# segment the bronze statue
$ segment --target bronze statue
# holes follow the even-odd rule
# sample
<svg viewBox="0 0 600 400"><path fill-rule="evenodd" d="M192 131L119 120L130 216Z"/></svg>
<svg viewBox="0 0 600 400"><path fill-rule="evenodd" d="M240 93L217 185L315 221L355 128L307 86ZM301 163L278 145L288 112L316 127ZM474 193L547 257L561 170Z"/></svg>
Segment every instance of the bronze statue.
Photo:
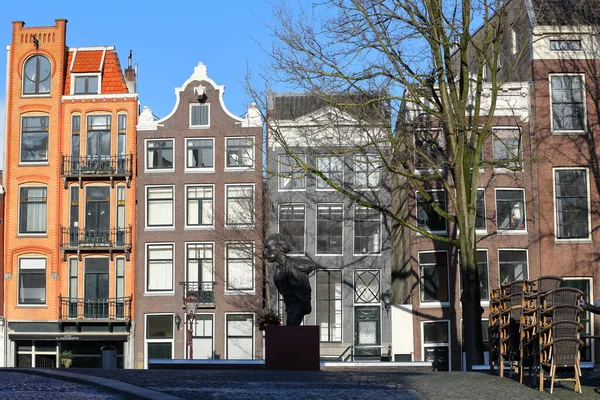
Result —
<svg viewBox="0 0 600 400"><path fill-rule="evenodd" d="M265 246L265 257L270 262L275 263L275 270L273 280L275 285L282 296L286 307L287 318L286 325L291 326L297 326L301 324L303 317L311 312L311 287L307 276L318 267L312 260L289 257L285 254L291 252L291 248L281 234L276 233L270 235L267 239Z"/></svg>

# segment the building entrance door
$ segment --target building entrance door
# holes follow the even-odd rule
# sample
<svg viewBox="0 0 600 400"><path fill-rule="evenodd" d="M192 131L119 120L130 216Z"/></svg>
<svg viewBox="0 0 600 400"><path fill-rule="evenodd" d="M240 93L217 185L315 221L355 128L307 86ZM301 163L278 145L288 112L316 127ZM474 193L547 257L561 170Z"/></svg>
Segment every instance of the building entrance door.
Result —
<svg viewBox="0 0 600 400"><path fill-rule="evenodd" d="M381 336L380 332L381 322L380 317L381 311L379 306L366 306L362 307L355 307L354 311L355 319L355 340L354 342L355 348L354 352L355 358L379 360L381 357L381 350L379 346L381 345Z"/></svg>

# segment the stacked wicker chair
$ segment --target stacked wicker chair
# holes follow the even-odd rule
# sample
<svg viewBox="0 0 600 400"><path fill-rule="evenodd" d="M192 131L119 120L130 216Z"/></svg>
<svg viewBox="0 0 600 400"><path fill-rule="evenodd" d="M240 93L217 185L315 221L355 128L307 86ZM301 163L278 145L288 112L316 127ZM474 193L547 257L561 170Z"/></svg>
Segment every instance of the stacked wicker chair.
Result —
<svg viewBox="0 0 600 400"><path fill-rule="evenodd" d="M555 381L575 381L575 390L581 392L581 386L579 378L581 374L580 365L580 350L584 345L580 339L579 332L583 327L579 321L579 314L584 310L579 306L579 302L582 297L582 292L572 288L559 288L548 292L539 296L540 307L538 328L539 346L540 352L539 356L540 364L540 391L544 390L545 371L548 370L551 381L551 392L552 394ZM557 368L573 371L573 378L557 378Z"/></svg>
<svg viewBox="0 0 600 400"><path fill-rule="evenodd" d="M499 328L500 316L503 310L504 302L503 304L501 292L503 288L496 288L491 291L489 309L490 309L490 313L488 321L489 341L489 349L490 357L489 361L490 367L490 372L493 373L495 366L499 365L500 355L500 332Z"/></svg>
<svg viewBox="0 0 600 400"><path fill-rule="evenodd" d="M501 309L498 322L499 340L499 353L498 357L499 375L504 377L504 363L508 361L512 374L512 367L516 367L519 358L520 330L520 324L522 313L522 306L523 302L525 281L515 281L502 286L500 295L501 299Z"/></svg>

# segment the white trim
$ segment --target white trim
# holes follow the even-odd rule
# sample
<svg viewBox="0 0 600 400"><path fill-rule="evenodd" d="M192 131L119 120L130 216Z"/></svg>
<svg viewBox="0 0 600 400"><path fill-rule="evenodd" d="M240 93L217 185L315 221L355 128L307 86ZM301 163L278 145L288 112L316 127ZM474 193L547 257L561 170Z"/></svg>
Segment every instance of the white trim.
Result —
<svg viewBox="0 0 600 400"><path fill-rule="evenodd" d="M556 243L588 243L592 241L592 233L590 228L592 227L591 214L590 185L590 176L588 167L553 167L552 170L553 196L554 216L554 238ZM580 238L558 238L558 225L557 214L558 212L556 190L556 171L565 171L566 170L583 170L586 174L586 178L587 210L588 236Z"/></svg>
<svg viewBox="0 0 600 400"><path fill-rule="evenodd" d="M353 230L353 241L352 245L353 251L353 256L360 257L378 257L382 255L383 229L383 217L381 212L372 208L357 205L354 207ZM379 217L379 242L377 252L357 253L355 248L356 244L356 210L360 208L365 209L372 210L378 213Z"/></svg>
<svg viewBox="0 0 600 400"><path fill-rule="evenodd" d="M231 240L223 243L224 280L224 295L251 295L256 294L256 280L257 276L256 271L257 264L256 259L256 245L254 241L250 240ZM252 289L228 289L229 284L228 279L228 251L229 245L252 245L252 253L251 257L252 263Z"/></svg>
<svg viewBox="0 0 600 400"><path fill-rule="evenodd" d="M214 312L196 312L195 316L202 315L209 315L213 318L211 319L212 323L212 330L211 335L212 349L212 355L209 360L215 360L215 352L216 344L215 346L216 336L216 327L215 329L216 321L216 317ZM194 334L197 333L197 324L195 323L193 327L192 338L192 347L193 345ZM187 350L185 348L184 352L187 360ZM194 360L206 360L204 359L200 359L194 358ZM184 346L187 347L185 344L184 342ZM196 319L195 321L197 321L197 317Z"/></svg>
<svg viewBox="0 0 600 400"><path fill-rule="evenodd" d="M503 143L503 138L512 138L511 134L506 131L518 131L519 145L517 159L519 159L515 162L520 164L512 167L513 169L501 167L494 165L494 173L507 173L522 172L524 168L523 165L523 149L524 147L522 129L518 126L494 126L492 129L492 158L494 163L498 163L500 161L496 159L495 148L495 144L497 140ZM512 161L506 164L515 164Z"/></svg>
<svg viewBox="0 0 600 400"><path fill-rule="evenodd" d="M525 195L525 189L518 187L496 187L494 192L495 196L495 200L496 228L497 234L508 235L528 235L527 216L527 205ZM500 225L498 219L498 199L497 195L498 191L521 191L523 195L523 210L521 210L522 214L523 224L524 225L523 229L500 229Z"/></svg>
<svg viewBox="0 0 600 400"><path fill-rule="evenodd" d="M215 228L215 184L185 184L184 187L184 225L184 229L193 230L209 230ZM205 188L209 186L212 190L212 210L211 208L212 216L212 225L188 225L188 188L197 188L199 187Z"/></svg>
<svg viewBox="0 0 600 400"><path fill-rule="evenodd" d="M71 96L77 96L83 98L88 98L88 96L93 96L102 95L102 76L101 72L95 72L75 73L71 72L70 86L70 90L69 92ZM77 78L81 78L84 77L98 77L98 93L81 93L75 94L75 82Z"/></svg>
<svg viewBox="0 0 600 400"><path fill-rule="evenodd" d="M526 264L525 273L523 279L524 280L530 279L529 278L529 264L528 249L526 248L498 248L497 251L498 273L499 285L502 285L501 277L500 264L501 264L500 253L502 251L521 252L525 252L526 257L525 260ZM489 270L489 262L488 260L488 272Z"/></svg>
<svg viewBox="0 0 600 400"><path fill-rule="evenodd" d="M171 358L174 358L175 337L177 329L174 319L175 313L148 313L144 315L143 335L144 345L143 353L144 355L144 368L148 370L148 343L171 343ZM170 339L147 339L148 316L163 316L168 315L172 317L173 327L173 337Z"/></svg>
<svg viewBox="0 0 600 400"><path fill-rule="evenodd" d="M175 262L176 254L175 242L149 242L145 243L144 254L144 296L169 295L169 296L174 295L175 291L175 272L176 266ZM149 259L148 255L149 251L149 247L156 247L158 246L171 246L172 250L172 264L171 271L172 275L171 280L172 278L172 290L156 290L148 291L148 265Z"/></svg>
<svg viewBox="0 0 600 400"><path fill-rule="evenodd" d="M448 331L448 342L443 343L437 343L427 344L427 347L448 347L448 371L452 371L452 346L451 327L451 323L449 319L439 319L436 320L421 321L421 330L420 339L422 360L426 359L425 358L425 348L426 346L424 338L424 328L425 324L438 323L446 323Z"/></svg>
<svg viewBox="0 0 600 400"><path fill-rule="evenodd" d="M381 309L381 296L383 293L382 268L357 268L352 270L352 277L353 281L352 288L352 302L353 306L374 306L378 305ZM370 303L361 302L361 303L356 301L356 294L357 283L356 285L357 277L357 273L373 272L377 270L378 276L378 282L379 288L378 299Z"/></svg>
<svg viewBox="0 0 600 400"><path fill-rule="evenodd" d="M336 257L343 256L344 253L345 235L344 236L345 231L344 224L345 220L344 216L345 210L344 203L330 202L326 202L322 203L316 203L315 212L314 214L315 218L315 255L319 256L328 257ZM319 213L318 211L320 206L341 206L342 213L341 216L342 233L341 240L341 252L333 254L331 253L318 253L318 217Z"/></svg>
<svg viewBox="0 0 600 400"><path fill-rule="evenodd" d="M237 312L224 312L224 343L225 359L230 360L229 355L228 340L229 336L228 327L228 321L227 317L230 315L252 315L252 327L253 325L252 334L252 345L251 358L249 359L254 359L256 352L256 345L255 341L256 329L254 328L256 321L256 316L254 312L248 312L241 311Z"/></svg>
<svg viewBox="0 0 600 400"><path fill-rule="evenodd" d="M211 110L210 103L189 103L188 118L188 128L191 129L209 129L211 124L210 125L211 119ZM192 122L192 109L195 107L207 107L207 117L208 123L205 125L193 125Z"/></svg>
<svg viewBox="0 0 600 400"><path fill-rule="evenodd" d="M345 161L344 163L345 158L342 156L330 154L316 154L315 157L315 165L316 169L322 172L328 179L332 180L331 173L331 169L325 173L322 168L319 167L319 160L326 159L339 161L341 164L341 182L338 183L343 188L345 183L344 179ZM316 176L316 184L315 191L336 191L336 189L332 187L320 178L321 177ZM319 187L320 182L323 182L324 187ZM331 161L330 166L331 168Z"/></svg>
<svg viewBox="0 0 600 400"><path fill-rule="evenodd" d="M277 212L277 233L281 233L281 206L289 206L300 205L304 208L303 231L303 248L301 253L288 253L289 256L302 256L306 254L307 234L306 224L307 220L307 208L306 203L298 202L288 202L284 203L278 203Z"/></svg>
<svg viewBox="0 0 600 400"><path fill-rule="evenodd" d="M281 171L281 165L288 165L285 163L283 163L279 160L283 157L292 157L286 153L277 155L277 186L278 192L302 192L307 190L307 183L306 174L302 174L303 187L295 189L288 189L282 188L281 183L281 179L287 179L283 175ZM296 154L297 157L303 160L304 163L306 163L306 154ZM287 178L291 180L295 180L291 178Z"/></svg>
<svg viewBox="0 0 600 400"><path fill-rule="evenodd" d="M225 136L224 168L225 171L251 171L255 170L256 166L256 143L255 136L251 136L246 135L246 136ZM252 166L230 167L227 165L228 161L228 143L229 139L252 139Z"/></svg>
<svg viewBox="0 0 600 400"><path fill-rule="evenodd" d="M587 126L587 97L586 90L585 73L548 73L549 98L549 102L550 114L549 113L551 133L553 135L583 135L587 134L588 127ZM582 80L583 110L583 130L555 130L554 125L553 111L552 90L552 78L555 76L580 76Z"/></svg>
<svg viewBox="0 0 600 400"><path fill-rule="evenodd" d="M29 253L20 254L17 258L17 271L18 273L16 281L16 298L16 307L37 308L48 308L48 296L49 292L48 277L49 268L48 270L48 255L43 255L39 253ZM23 259L27 260L31 260L35 259L44 261L45 288L44 291L45 294L44 303L34 304L20 303L20 289L21 262ZM33 268L29 267L23 269L42 269L40 268Z"/></svg>
<svg viewBox="0 0 600 400"><path fill-rule="evenodd" d="M151 185L145 185L144 190L145 224L145 230L171 230L175 228L175 186L171 184L172 185L161 185L153 184ZM157 226L148 224L148 189L155 188L166 188L169 187L172 189L172 198L171 196L172 205L171 209L172 223L171 225Z"/></svg>
<svg viewBox="0 0 600 400"><path fill-rule="evenodd" d="M215 162L216 164L215 155L215 137L185 137L184 140L184 171L187 173L215 173ZM188 142L191 140L212 140L212 157L213 167L188 167Z"/></svg>
<svg viewBox="0 0 600 400"><path fill-rule="evenodd" d="M175 158L175 138L145 138L144 141L144 153L143 157L144 163L144 173L163 173L174 172L176 159ZM172 164L172 168L148 168L148 158L147 160L148 152L148 141L172 141L172 158L173 156Z"/></svg>
<svg viewBox="0 0 600 400"><path fill-rule="evenodd" d="M216 281L215 280L215 248L216 246L214 241L186 241L184 244L184 281L189 283L188 272L188 245L204 245L211 244L212 260L212 282ZM199 281L202 282L202 280Z"/></svg>
<svg viewBox="0 0 600 400"><path fill-rule="evenodd" d="M232 229L248 229L256 227L256 210L257 206L256 201L256 190L255 183L228 183L223 185L224 187L224 227ZM228 224L227 218L228 218L229 199L228 194L228 187L240 187L242 186L252 186L252 210L248 210L253 217L253 222L249 224Z"/></svg>
<svg viewBox="0 0 600 400"><path fill-rule="evenodd" d="M425 251L418 251L417 254L418 278L419 284L419 308L440 308L449 307L451 302L450 287L450 270L449 257L448 250L429 250ZM423 291L423 287L424 283L422 282L421 265L420 254L430 254L432 253L445 253L446 257L446 263L447 297L448 297L447 301L425 301L422 299Z"/></svg>

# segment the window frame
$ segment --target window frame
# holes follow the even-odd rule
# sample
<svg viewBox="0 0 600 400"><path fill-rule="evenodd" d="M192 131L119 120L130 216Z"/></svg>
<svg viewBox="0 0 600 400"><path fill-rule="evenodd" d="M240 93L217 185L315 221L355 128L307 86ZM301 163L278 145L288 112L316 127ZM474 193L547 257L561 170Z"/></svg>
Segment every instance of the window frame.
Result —
<svg viewBox="0 0 600 400"><path fill-rule="evenodd" d="M175 185L145 185L145 230L165 230L174 229L175 225ZM156 188L171 188L171 224L159 225L150 225L149 223L150 209L149 205L150 205L149 193L151 189L155 189Z"/></svg>
<svg viewBox="0 0 600 400"><path fill-rule="evenodd" d="M256 290L256 262L254 253L256 249L255 243L251 241L229 241L224 244L223 250L224 248L225 286L225 294L238 294L242 293L247 294L254 294ZM240 251L246 251L250 253L251 257L237 258L230 258L233 260L250 260L251 264L250 268L251 270L251 287L236 288L230 285L230 267L229 263L230 259L229 254L230 247L236 247L235 246L247 248Z"/></svg>
<svg viewBox="0 0 600 400"><path fill-rule="evenodd" d="M149 358L148 351L148 344L153 343L171 343L171 359L173 359L175 350L174 347L175 335L176 329L174 320L175 316L175 313L148 313L144 315L144 358L145 368L148 368L148 362ZM148 339L148 317L157 316L167 316L171 316L173 324L172 327L173 337L164 339L152 338Z"/></svg>
<svg viewBox="0 0 600 400"><path fill-rule="evenodd" d="M196 241L192 242L185 242L185 265L184 278L187 283L195 282L191 280L189 272L190 266L190 260L210 260L210 280L206 280L205 277L198 277L197 284L204 283L214 283L215 279L215 242L205 241ZM207 258L190 258L189 255L191 246L206 246L211 248L209 250L212 255L211 259ZM199 286L198 290L206 290ZM211 287L211 291L215 292L214 291L214 287ZM206 268L203 264L201 268Z"/></svg>
<svg viewBox="0 0 600 400"><path fill-rule="evenodd" d="M215 172L215 137L186 137L184 141L185 161L185 166L184 171L187 173L210 173ZM189 166L189 152L190 148L188 147L190 142L196 140L203 140L211 142L211 148L212 166L204 166L206 167L198 166ZM207 147L191 147L191 149L201 149Z"/></svg>
<svg viewBox="0 0 600 400"><path fill-rule="evenodd" d="M44 185L34 185L26 184L21 186L20 184L18 194L19 198L18 211L18 236L46 236L48 233L48 186ZM44 231L21 231L22 219L25 218L25 223L29 218L23 217L24 210L23 205L27 204L41 204L43 209L44 217ZM28 202L24 201L24 192L30 189L44 189L46 196L41 198L41 201L32 202Z"/></svg>
<svg viewBox="0 0 600 400"><path fill-rule="evenodd" d="M357 191L376 191L380 190L382 185L381 178L381 160L376 153L364 153L356 156L353 161L353 169L354 189ZM365 174L365 178L366 185L360 185L357 178L362 174ZM377 184L373 186L369 183L372 174L375 176ZM373 159L376 162L372 162Z"/></svg>
<svg viewBox="0 0 600 400"><path fill-rule="evenodd" d="M174 150L175 142L174 138L148 138L144 140L144 150L145 148L144 157L144 172L149 173L157 173L174 172L175 166L176 161L174 156L175 152ZM171 142L172 161L172 165L170 168L156 167L149 167L149 158L148 156L150 151L148 146L150 142ZM151 151L157 151L156 149Z"/></svg>
<svg viewBox="0 0 600 400"><path fill-rule="evenodd" d="M295 161L290 155L286 154L278 154L277 161L277 170L278 176L277 183L278 191L282 192L285 191L306 191L306 174L300 168L299 172L296 172L290 167L289 175L286 171L282 171L282 165L287 167L290 162L283 162L280 160L284 157L291 159ZM285 188L282 183L286 178L292 182L302 182L300 187L289 188ZM301 159L306 163L306 154L297 154L296 156ZM301 179L294 178L295 175L300 175ZM283 175L288 174L289 178Z"/></svg>
<svg viewBox="0 0 600 400"><path fill-rule="evenodd" d="M91 73L88 72L84 73L71 73L71 82L70 80L71 86L70 91L71 95L76 96L81 96L98 95L102 94L102 77L101 73ZM88 83L88 78L96 78L97 82L97 92L91 92L87 91ZM78 80L84 78L85 82L86 91L79 93L76 90L77 86L76 84Z"/></svg>
<svg viewBox="0 0 600 400"><path fill-rule="evenodd" d="M421 345L421 351L423 360L425 360L425 352L426 348L448 348L448 371L452 371L452 344L451 327L451 323L449 319L441 319L435 320L421 321L421 339L420 337ZM447 342L433 342L429 343L425 341L425 324L435 324L438 323L445 323L447 326Z"/></svg>
<svg viewBox="0 0 600 400"><path fill-rule="evenodd" d="M19 165L45 165L49 164L49 158L48 154L50 150L49 146L50 124L50 119L48 114L23 114L20 119L19 146ZM42 154L45 150L45 159L42 155L39 159L25 160L23 156L24 148L24 141L23 137L25 133L45 133L46 150L41 149L38 151ZM25 120L30 118L38 118L42 119L45 118L46 126L41 125L39 130L33 130L25 131Z"/></svg>
<svg viewBox="0 0 600 400"><path fill-rule="evenodd" d="M211 122L211 110L210 103L190 103L189 106L189 124L188 128L191 129L206 129L210 128ZM206 125L195 125L192 123L193 119L192 116L193 112L192 110L196 107L207 107L207 121L208 121Z"/></svg>
<svg viewBox="0 0 600 400"><path fill-rule="evenodd" d="M581 73L550 73L548 76L549 93L550 123L551 131L553 135L567 135L571 134L576 135L583 135L587 134L588 127L587 126L587 98L585 86L586 85L585 74ZM552 79L555 77L573 77L578 75L581 79L582 95L583 98L582 103L583 108L582 112L583 124L583 129L559 129L555 127L554 118L554 103L552 99Z"/></svg>
<svg viewBox="0 0 600 400"><path fill-rule="evenodd" d="M185 229L215 229L215 184L184 184L185 196ZM211 207L211 224L189 224L189 204L190 200L189 195L189 190L194 188L201 188L205 189L210 188L212 192L212 196L210 197ZM202 209L203 201L209 198L203 197L201 198L194 198L191 200L202 200L198 202L201 210ZM199 222L201 222L202 218L200 214L198 217Z"/></svg>
<svg viewBox="0 0 600 400"><path fill-rule="evenodd" d="M283 235L289 242L288 235L282 232L282 217L281 219L282 211L282 207L288 207L292 209L291 213L294 215L294 207L300 207L303 209L303 213L302 228L303 232L302 239L302 248L300 252L293 252L294 248L293 243L288 243L292 249L289 255L304 255L306 252L306 234L307 208L305 203L279 203L277 210L278 213L277 218L277 224L278 228L277 232ZM298 222L298 220L285 220L290 221Z"/></svg>
<svg viewBox="0 0 600 400"><path fill-rule="evenodd" d="M33 255L29 256L18 256L18 279L17 302L17 307L46 307L48 300L47 296L48 294L48 281L47 277L48 273L48 257L41 255ZM43 274L38 272L32 274L39 275L43 275L44 287L43 294L44 298L37 302L33 301L22 301L22 296L21 292L24 287L22 287L24 274L21 270L32 270L39 271L43 270ZM25 260L36 260L38 261L43 260L44 266L43 268L38 268L27 266L23 267L22 262Z"/></svg>
<svg viewBox="0 0 600 400"><path fill-rule="evenodd" d="M553 189L554 211L554 233L555 241L560 242L589 242L592 238L592 233L590 227L592 226L591 215L590 177L589 170L590 169L582 167L558 167L552 169L553 175ZM587 217L586 221L587 225L587 237L576 237L572 238L566 237L559 237L559 205L557 194L557 183L556 179L558 171L584 171L586 179L586 195Z"/></svg>
<svg viewBox="0 0 600 400"><path fill-rule="evenodd" d="M353 256L380 256L382 248L383 220L382 213L374 209L368 207L364 207L357 205L354 207L353 230L354 237L353 244ZM359 252L356 248L357 232L358 232L357 225L358 220L357 219L357 212L359 209L363 210L372 211L378 214L378 234L379 238L376 251ZM374 222L376 219L360 219L361 222L367 221ZM363 237L370 237L368 236L360 236Z"/></svg>
<svg viewBox="0 0 600 400"><path fill-rule="evenodd" d="M419 305L423 308L438 308L449 307L451 302L450 289L450 274L449 255L447 250L429 250L425 251L419 251L417 255L417 259L419 275ZM424 283L422 265L431 266L431 263L422 264L420 258L421 254L434 254L437 253L445 253L446 285L446 290L447 300L424 300ZM437 262L432 266L438 268ZM435 297L438 297L437 293Z"/></svg>
<svg viewBox="0 0 600 400"><path fill-rule="evenodd" d="M53 67L52 63L49 58L45 55L41 53L35 53L30 56L23 62L22 67L22 74L21 97L51 97L52 83ZM49 68L49 72L48 77L40 81L36 79L33 83L36 88L33 92L29 93L25 93L25 87L26 79L31 81L27 75L25 71L28 63L32 60L42 58L48 62ZM49 80L48 87L48 92L39 90L40 83L44 82L47 79ZM39 61L36 65L36 76L38 76L40 72L40 66Z"/></svg>
<svg viewBox="0 0 600 400"><path fill-rule="evenodd" d="M494 171L497 173L521 171L523 170L523 136L521 128L517 126L498 126L492 128L492 157L494 164ZM517 150L518 154L516 156L517 160L514 161L501 158L496 158L496 144L501 143L505 151L512 152L512 148L509 147L503 139L517 139ZM511 132L517 132L516 135Z"/></svg>
<svg viewBox="0 0 600 400"><path fill-rule="evenodd" d="M475 229L476 235L483 235L487 234L487 205L485 193L485 188L477 188L476 210L476 214ZM477 227L477 220L479 213L480 208L479 207L480 202L479 195L480 192L483 192L483 195L481 196L481 200L483 204L483 209L482 207L483 214L482 218L484 227Z"/></svg>
<svg viewBox="0 0 600 400"><path fill-rule="evenodd" d="M529 279L529 262L528 249L516 248L498 248L497 250L498 270L498 274L499 284L502 285L509 282L516 280L525 280ZM521 279L517 279L509 280L503 283L501 274L502 268L501 263L508 264L508 263L515 264L515 261L501 261L501 252L520 252L525 254L525 267L524 274L525 276ZM514 275L514 269L511 274ZM488 268L489 270L489 263Z"/></svg>
<svg viewBox="0 0 600 400"><path fill-rule="evenodd" d="M254 313L246 312L226 312L224 315L225 320L224 333L224 338L225 358L229 360L230 352L230 348L229 343L230 337L237 338L250 338L252 346L250 358L248 359L253 359L255 356L256 347L255 344L255 337L256 333L254 328L256 320L256 317ZM247 316L251 316L252 334L251 336L230 336L229 331L229 316L234 316L232 315L238 316L243 315Z"/></svg>
<svg viewBox="0 0 600 400"><path fill-rule="evenodd" d="M440 235L448 235L448 220L442 216L436 213L436 214L444 223L444 230L431 230L429 226L421 227L419 223L419 196L424 199L420 192L421 191L415 191L415 209L416 213L415 216L415 221L420 228L425 230L433 234ZM445 189L432 189L425 191L431 193L443 193L443 202L444 206L443 208L447 213L448 207L446 193ZM439 204L439 198L436 194L436 197L435 201ZM431 208L431 212L435 213L435 211Z"/></svg>
<svg viewBox="0 0 600 400"><path fill-rule="evenodd" d="M152 242L150 243L145 243L145 266L144 275L145 279L144 294L147 295L161 295L165 294L170 295L174 294L175 290L174 278L175 276L175 259L176 255L175 250L175 243L171 242ZM149 257L151 248L165 249L170 246L171 252L171 288L169 289L162 288L158 289L149 289L149 281L150 273L149 275L150 259ZM152 259L155 260L168 260L166 259Z"/></svg>
<svg viewBox="0 0 600 400"><path fill-rule="evenodd" d="M225 216L225 227L227 228L246 229L254 227L256 223L255 217L256 211L256 190L254 183L232 183L230 184L225 184L224 186ZM248 210L250 218L250 222L246 221L238 222L231 222L229 213L231 212L230 200L248 200L248 197L237 197L229 198L229 188L233 187L249 187L252 189L252 193L251 202L252 206L251 210Z"/></svg>
<svg viewBox="0 0 600 400"><path fill-rule="evenodd" d="M582 43L582 39L565 39L549 38L549 47L550 51L583 51ZM578 46L573 47L570 45L578 43ZM567 45L564 48L563 45Z"/></svg>
<svg viewBox="0 0 600 400"><path fill-rule="evenodd" d="M318 269L315 274L315 323L319 328L319 343L343 343L344 335L343 323L344 319L344 307L343 303L344 295L344 271L341 269ZM328 314L327 323L327 330L326 335L323 335L323 328L319 321L319 303L324 301L327 305L326 309ZM327 283L328 291L326 299L319 297L319 275L327 274ZM332 273L339 274L339 297L336 292L335 281L335 277L332 278ZM333 302L335 312L333 316L333 325L332 323L331 308ZM339 322L335 318L339 312ZM335 335L339 331L339 340ZM334 284L332 289L332 279ZM337 307L339 303L339 311ZM333 299L331 296L333 293ZM323 339L325 336L326 340Z"/></svg>
<svg viewBox="0 0 600 400"><path fill-rule="evenodd" d="M527 205L525 195L525 189L517 187L508 188L504 187L496 187L495 190L495 200L496 222L496 229L498 234L515 235L524 235L528 234L527 215ZM514 229L500 228L498 205L498 191L507 192L516 192L518 191L522 193L522 205L521 216L523 227L522 229ZM511 210L511 221L513 217ZM515 205L510 206L514 209ZM500 200L503 201L509 201L507 200Z"/></svg>
<svg viewBox="0 0 600 400"><path fill-rule="evenodd" d="M315 155L315 168L320 171L330 180L337 184L343 188L344 186L345 159L343 156L333 155L326 155ZM316 191L335 191L336 189L327 184L324 180L317 176L316 179ZM328 171L320 167L319 164L323 159L330 159ZM333 160L337 160L334 162L340 162L341 167L341 171L335 171L332 168L332 164ZM336 176L339 174L339 182L337 179L333 179L334 171Z"/></svg>
<svg viewBox="0 0 600 400"><path fill-rule="evenodd" d="M424 144L427 144L427 151L424 152L430 160L432 157L433 151L432 144L435 142L439 147L440 164L444 163L446 147L444 141L445 139L442 128L436 127L424 128L416 129L413 135L413 143L415 151L413 157L413 166L416 174L423 174L439 172L443 170L443 168L431 168L428 166L419 165L418 161L419 157L416 150L418 149L422 152L425 147ZM423 140L428 138L424 138L420 137L421 145L418 145L418 132L437 132L435 140Z"/></svg>
<svg viewBox="0 0 600 400"><path fill-rule="evenodd" d="M254 170L256 163L255 136L230 136L225 138L225 170ZM248 165L243 165L233 166L229 165L229 153L230 147L229 140L239 140L241 139L245 139L251 142L251 144L244 146L234 146L235 149L250 149L250 155L251 163Z"/></svg>
<svg viewBox="0 0 600 400"><path fill-rule="evenodd" d="M343 203L317 203L315 213L315 227L316 231L315 236L315 255L322 256L342 256L344 253L344 243L345 235L344 237L345 229L344 225L345 208ZM324 207L331 207L333 206L339 206L341 209L341 218L339 222L341 225L340 248L340 252L332 253L325 253L319 252L319 208ZM330 249L331 245L326 248ZM325 221L333 221L329 219Z"/></svg>
<svg viewBox="0 0 600 400"><path fill-rule="evenodd" d="M355 306L366 305L376 305L380 306L381 301L382 289L382 269L370 269L353 269L353 303ZM367 285L363 286L366 288L360 293L358 293L359 283L360 278L364 283L362 276L368 273L373 274L373 278L376 282L377 290L376 294L371 292L373 298L370 300L367 299L361 300L362 294L370 288L376 286Z"/></svg>

